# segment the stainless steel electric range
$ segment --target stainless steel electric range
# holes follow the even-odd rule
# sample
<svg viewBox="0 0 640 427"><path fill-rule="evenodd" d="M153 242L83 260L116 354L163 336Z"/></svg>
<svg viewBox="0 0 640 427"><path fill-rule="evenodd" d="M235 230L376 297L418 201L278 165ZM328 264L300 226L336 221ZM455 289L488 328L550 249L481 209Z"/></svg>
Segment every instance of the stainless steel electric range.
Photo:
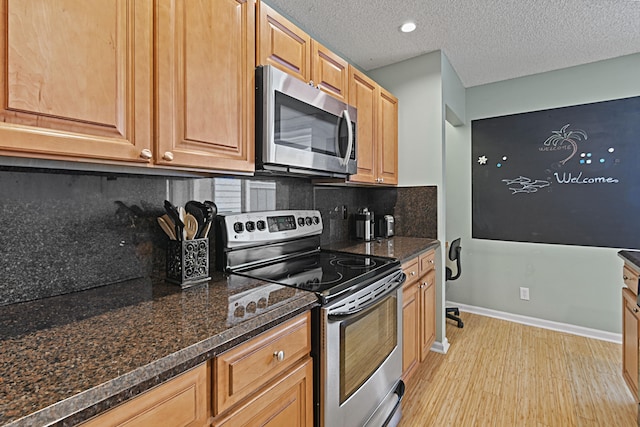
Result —
<svg viewBox="0 0 640 427"><path fill-rule="evenodd" d="M319 210L275 211L219 215L216 243L217 267L233 275L239 275L314 292L321 306L312 311L312 355L314 359L314 417L316 426L345 427L363 426L372 427L397 425L401 416L400 402L404 393L404 384L401 379L402 361L402 288L405 278L398 260L367 255L321 250L320 241L323 225Z"/></svg>

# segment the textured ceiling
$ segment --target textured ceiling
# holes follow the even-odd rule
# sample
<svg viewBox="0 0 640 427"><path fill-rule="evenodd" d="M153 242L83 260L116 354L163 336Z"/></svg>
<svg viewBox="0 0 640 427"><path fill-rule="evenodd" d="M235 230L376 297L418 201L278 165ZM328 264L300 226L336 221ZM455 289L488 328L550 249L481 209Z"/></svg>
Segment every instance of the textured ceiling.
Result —
<svg viewBox="0 0 640 427"><path fill-rule="evenodd" d="M268 0L265 2L289 17L311 35L364 70L369 70L438 50L444 51L465 86L469 87L597 61L640 52L640 0L344 0ZM406 34L399 32L399 25L408 20L414 21L418 27L413 33Z"/></svg>

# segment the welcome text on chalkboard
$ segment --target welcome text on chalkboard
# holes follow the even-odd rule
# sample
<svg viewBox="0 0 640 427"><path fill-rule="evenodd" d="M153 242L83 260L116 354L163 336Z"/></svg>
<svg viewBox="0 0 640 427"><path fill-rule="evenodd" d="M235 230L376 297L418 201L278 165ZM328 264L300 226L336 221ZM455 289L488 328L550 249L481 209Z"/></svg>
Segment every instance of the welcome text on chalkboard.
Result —
<svg viewBox="0 0 640 427"><path fill-rule="evenodd" d="M482 239L634 249L640 249L640 97L627 98L477 120L472 120L472 237Z"/></svg>

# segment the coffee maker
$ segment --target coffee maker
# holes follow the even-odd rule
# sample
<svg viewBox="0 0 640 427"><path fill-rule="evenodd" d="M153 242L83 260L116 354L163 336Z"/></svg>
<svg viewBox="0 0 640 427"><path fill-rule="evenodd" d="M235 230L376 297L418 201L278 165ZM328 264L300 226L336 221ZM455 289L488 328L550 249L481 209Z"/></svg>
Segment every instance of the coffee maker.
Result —
<svg viewBox="0 0 640 427"><path fill-rule="evenodd" d="M361 239L365 241L370 241L374 239L375 231L375 226L374 213L368 210L368 208L361 208L355 216L355 233L357 239Z"/></svg>

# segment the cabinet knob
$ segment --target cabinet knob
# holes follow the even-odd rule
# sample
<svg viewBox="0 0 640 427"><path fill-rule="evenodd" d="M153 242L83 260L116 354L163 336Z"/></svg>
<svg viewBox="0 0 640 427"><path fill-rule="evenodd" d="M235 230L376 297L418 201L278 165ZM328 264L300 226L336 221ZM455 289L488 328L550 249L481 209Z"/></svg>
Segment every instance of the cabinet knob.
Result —
<svg viewBox="0 0 640 427"><path fill-rule="evenodd" d="M172 161L174 158L174 156L172 152L168 151L164 153L163 158L164 160L168 161Z"/></svg>
<svg viewBox="0 0 640 427"><path fill-rule="evenodd" d="M413 276L415 276L416 272L415 271L411 271L410 275Z"/></svg>
<svg viewBox="0 0 640 427"><path fill-rule="evenodd" d="M384 182L384 179L383 178L379 178L379 182L382 183Z"/></svg>
<svg viewBox="0 0 640 427"><path fill-rule="evenodd" d="M623 275L623 280L625 280L625 281L629 279L629 277L625 275Z"/></svg>
<svg viewBox="0 0 640 427"><path fill-rule="evenodd" d="M283 361L285 357L285 355L284 351L280 350L273 353L273 357L279 362Z"/></svg>
<svg viewBox="0 0 640 427"><path fill-rule="evenodd" d="M430 264L434 264L434 260L432 259L430 259L429 262Z"/></svg>
<svg viewBox="0 0 640 427"><path fill-rule="evenodd" d="M636 312L637 314L639 310L636 306L634 309L635 314Z"/></svg>
<svg viewBox="0 0 640 427"><path fill-rule="evenodd" d="M140 157L146 160L150 160L152 158L152 154L151 150L147 149L143 149L140 153Z"/></svg>

